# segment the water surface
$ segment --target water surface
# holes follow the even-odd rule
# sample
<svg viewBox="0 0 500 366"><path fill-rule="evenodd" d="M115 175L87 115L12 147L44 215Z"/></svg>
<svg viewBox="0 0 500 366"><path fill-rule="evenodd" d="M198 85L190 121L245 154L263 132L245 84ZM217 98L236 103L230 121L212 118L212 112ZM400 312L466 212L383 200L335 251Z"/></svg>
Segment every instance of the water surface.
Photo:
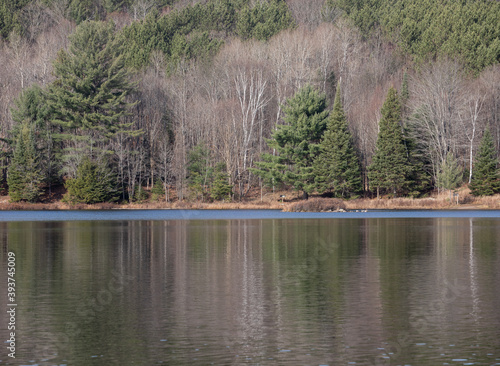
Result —
<svg viewBox="0 0 500 366"><path fill-rule="evenodd" d="M361 217L309 218L251 219L204 219L202 214L195 220L168 220L157 216L171 211L123 212L137 219L109 220L111 212L95 212L94 220L75 221L46 217L47 221L20 221L22 216L0 217L1 273L6 273L7 251L15 251L17 260L17 358L15 363L0 351L0 364L79 365L238 365L242 364L257 365L489 365L500 364L500 255L499 251L500 221L495 211L468 217L420 217L421 212L409 212L407 217L388 217L391 213L383 213L378 217ZM5 314L2 310L0 336L7 340ZM6 309L6 296L0 296L0 307ZM87 218L92 217L93 212L77 211ZM2 281L0 292L5 293L7 285Z"/></svg>
<svg viewBox="0 0 500 366"><path fill-rule="evenodd" d="M173 209L153 210L125 210L88 210L34 211L0 211L0 222L5 221L58 221L107 220L115 221L120 220L206 220L255 219L269 219L344 218L439 218L443 217L468 218L500 218L500 210L372 210L365 212L358 210L347 212L284 212L280 210L182 210Z"/></svg>

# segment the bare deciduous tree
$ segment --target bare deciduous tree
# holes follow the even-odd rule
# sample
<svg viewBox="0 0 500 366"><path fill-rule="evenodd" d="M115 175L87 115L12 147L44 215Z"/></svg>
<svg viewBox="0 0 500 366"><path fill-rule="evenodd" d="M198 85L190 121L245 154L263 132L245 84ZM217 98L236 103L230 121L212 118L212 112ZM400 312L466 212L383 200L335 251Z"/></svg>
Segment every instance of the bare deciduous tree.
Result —
<svg viewBox="0 0 500 366"><path fill-rule="evenodd" d="M248 179L248 186L246 191L243 189L244 181L243 175L248 174L249 163L253 160L253 156L255 152L256 126L259 123L263 125L264 121L258 119L263 115L261 113L269 101L266 95L267 85L262 69L257 65L243 65L237 67L236 73L233 77L234 85L239 106L239 113L233 116L233 129L235 133L235 138L236 144L239 148L238 154L240 157L238 167L238 179L240 187L239 189L240 195L245 195L250 187L250 180Z"/></svg>
<svg viewBox="0 0 500 366"><path fill-rule="evenodd" d="M134 0L132 4L130 5L129 12L131 15L134 21L140 20L145 18L148 13L152 10L157 7L158 3L157 0Z"/></svg>
<svg viewBox="0 0 500 366"><path fill-rule="evenodd" d="M479 90L478 85L472 85L464 97L464 104L457 114L459 114L459 118L463 131L461 135L467 140L469 153L469 176L468 183L471 183L473 172L474 143L480 126L479 125L481 121L485 98L483 91Z"/></svg>
<svg viewBox="0 0 500 366"><path fill-rule="evenodd" d="M28 41L17 33L13 32L9 37L10 41L7 50L11 64L12 68L16 70L16 73L21 90L30 85L28 84L30 77L31 69L29 66L30 60L32 57L32 52L31 47Z"/></svg>
<svg viewBox="0 0 500 366"><path fill-rule="evenodd" d="M457 62L449 61L443 61L427 66L418 76L413 78L411 91L413 112L412 122L418 135L430 154L433 174L436 180L440 165L445 161L448 151L456 153L458 132L457 127L460 122L460 112L464 103L463 97L464 93L464 83L460 66Z"/></svg>

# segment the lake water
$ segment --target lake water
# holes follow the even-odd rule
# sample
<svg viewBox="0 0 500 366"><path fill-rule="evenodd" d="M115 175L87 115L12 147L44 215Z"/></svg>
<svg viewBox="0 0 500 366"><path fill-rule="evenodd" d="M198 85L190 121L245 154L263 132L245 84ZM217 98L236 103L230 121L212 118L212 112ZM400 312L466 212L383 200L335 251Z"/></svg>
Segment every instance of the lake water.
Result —
<svg viewBox="0 0 500 366"><path fill-rule="evenodd" d="M0 212L0 336L3 344L0 356L1 365L390 365L500 365L500 211L422 211L312 214L289 214L273 211L123 211L29 212ZM16 359L8 358L7 269L8 251L16 254Z"/></svg>

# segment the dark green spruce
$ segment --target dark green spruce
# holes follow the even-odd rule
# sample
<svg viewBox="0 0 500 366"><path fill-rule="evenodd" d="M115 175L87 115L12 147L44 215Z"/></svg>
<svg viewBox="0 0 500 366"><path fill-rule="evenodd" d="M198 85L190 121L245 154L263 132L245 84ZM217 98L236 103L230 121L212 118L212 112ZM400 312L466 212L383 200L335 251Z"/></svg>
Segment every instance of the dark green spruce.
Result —
<svg viewBox="0 0 500 366"><path fill-rule="evenodd" d="M492 136L488 128L484 133L484 134L476 156L472 178L470 186L471 193L476 196L486 196L495 194L500 192L500 174L498 166L498 154L496 150Z"/></svg>
<svg viewBox="0 0 500 366"><path fill-rule="evenodd" d="M16 139L16 143L12 158L9 166L7 182L9 187L9 195L12 202L26 201L31 202L36 202L39 198L42 192L41 185L43 179L43 175L40 168L40 155L36 148L33 128L27 124L23 124L19 129Z"/></svg>
<svg viewBox="0 0 500 366"><path fill-rule="evenodd" d="M47 105L47 99L44 90L36 84L34 84L23 91L15 102L15 106L11 109L12 118L15 123L11 133L15 141L21 129L27 126L32 131L35 147L39 155L40 163L40 169L43 173L43 180L48 186L50 195L52 185L59 182L60 159L58 159L60 152L60 145L55 141L54 136L56 129L50 120L50 111Z"/></svg>
<svg viewBox="0 0 500 366"><path fill-rule="evenodd" d="M340 83L337 88L333 109L327 121L326 128L320 147L321 151L314 163L314 169L317 188L320 193L330 192L336 197L345 198L354 197L362 193L362 185L361 168L359 160L354 147L352 136L349 130L347 120L345 116L341 101Z"/></svg>
<svg viewBox="0 0 500 366"><path fill-rule="evenodd" d="M253 173L262 177L267 186L276 186L282 183L291 186L296 190L304 192L304 198L308 198L309 194L314 190L316 185L313 164L320 151L320 142L326 127L326 121L328 114L326 107L326 96L320 93L311 86L307 85L298 91L292 98L288 99L284 107L284 120L285 124L277 126L272 136L268 141L269 147L274 150L275 154L263 154L263 161L256 163L257 169L251 169Z"/></svg>
<svg viewBox="0 0 500 366"><path fill-rule="evenodd" d="M409 166L407 178L404 191L408 195L412 197L418 197L429 192L432 188L432 181L429 169L430 164L427 160L427 155L424 147L419 144L419 138L413 133L411 126L407 126L404 130L405 144L408 154Z"/></svg>
<svg viewBox="0 0 500 366"><path fill-rule="evenodd" d="M212 158L209 150L204 143L200 143L191 149L188 154L187 175L189 190L193 198L200 199L203 201L209 197L209 187L213 174L213 170L211 163Z"/></svg>
<svg viewBox="0 0 500 366"><path fill-rule="evenodd" d="M84 203L89 204L114 201L119 197L116 188L116 178L107 166L105 162L97 163L86 157L79 165L75 178L68 179L65 184L67 191L64 200L73 203Z"/></svg>
<svg viewBox="0 0 500 366"><path fill-rule="evenodd" d="M376 190L378 197L381 190L395 195L403 193L408 184L408 177L412 170L410 164L401 125L401 108L396 90L391 87L388 92L386 99L381 110L381 119L379 125L379 131L376 144L376 150L371 163L368 169L368 174L371 191Z"/></svg>
<svg viewBox="0 0 500 366"><path fill-rule="evenodd" d="M212 199L217 201L224 200L230 200L232 192L232 186L229 182L229 174L227 173L226 164L222 162L216 164L214 172L213 182L210 195Z"/></svg>

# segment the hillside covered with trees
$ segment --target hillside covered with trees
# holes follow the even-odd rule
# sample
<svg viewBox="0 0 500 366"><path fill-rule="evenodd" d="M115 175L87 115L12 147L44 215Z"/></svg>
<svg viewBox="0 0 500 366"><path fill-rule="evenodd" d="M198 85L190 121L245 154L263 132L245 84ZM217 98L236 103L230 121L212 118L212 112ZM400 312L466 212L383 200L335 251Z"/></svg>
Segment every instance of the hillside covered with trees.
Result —
<svg viewBox="0 0 500 366"><path fill-rule="evenodd" d="M475 196L500 193L498 158L500 135L500 2L484 0L438 2L399 0L267 0L258 1L242 0L0 0L0 190L14 201L50 200L63 187L66 202L139 202L146 199L214 201L242 200L252 194L287 189L298 191L306 198L314 193L343 198L384 195L420 197L441 189L452 190L465 182Z"/></svg>

